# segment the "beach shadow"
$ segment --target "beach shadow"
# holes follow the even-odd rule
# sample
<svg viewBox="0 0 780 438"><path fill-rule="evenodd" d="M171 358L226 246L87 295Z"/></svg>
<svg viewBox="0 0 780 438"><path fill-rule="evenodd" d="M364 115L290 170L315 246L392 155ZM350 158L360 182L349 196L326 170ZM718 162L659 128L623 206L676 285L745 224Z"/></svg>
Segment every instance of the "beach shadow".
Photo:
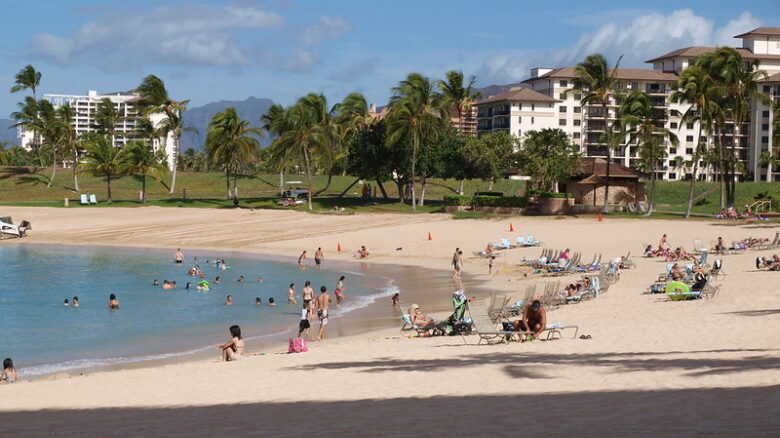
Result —
<svg viewBox="0 0 780 438"><path fill-rule="evenodd" d="M548 354L516 352L495 352L465 356L456 356L444 359L407 359L381 358L369 361L353 361L322 363L293 367L289 369L302 371L321 369L339 370L352 369L367 373L394 372L430 372L468 367L477 367L488 364L505 366L503 370L509 376L519 378L543 378L547 376L539 370L564 365L573 365L579 367L591 367L610 368L609 372L659 371L679 370L692 377L698 377L780 367L780 356L762 355L734 358L692 357L697 354L725 353L738 352L767 353L775 350L747 349L745 350L723 350L672 352L634 353L555 354ZM670 355L687 355L682 358L665 358ZM524 367L525 371L519 372L517 367Z"/></svg>
<svg viewBox="0 0 780 438"><path fill-rule="evenodd" d="M375 388L376 398L353 400L242 403L200 406L42 410L0 413L0 431L5 436L17 438L50 436L63 437L216 437L246 438L251 437L384 437L405 438L437 436L498 437L535 436L601 437L606 436L656 437L663 436L756 437L774 436L780 428L776 408L780 402L780 386L733 388L682 389L649 391L595 391L543 394L492 395L463 395L382 399L382 387ZM457 381L452 381L453 390L457 392ZM335 393L322 396L333 399Z"/></svg>
<svg viewBox="0 0 780 438"><path fill-rule="evenodd" d="M763 316L776 314L780 314L780 309L764 309L762 310L739 311L731 312L727 312L722 314L730 314L742 316Z"/></svg>

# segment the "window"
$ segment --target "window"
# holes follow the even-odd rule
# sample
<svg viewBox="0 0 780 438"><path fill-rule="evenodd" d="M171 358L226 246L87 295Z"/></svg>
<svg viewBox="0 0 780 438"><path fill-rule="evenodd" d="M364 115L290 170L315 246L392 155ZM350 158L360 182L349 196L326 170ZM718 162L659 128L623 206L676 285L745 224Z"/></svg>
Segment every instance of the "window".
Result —
<svg viewBox="0 0 780 438"><path fill-rule="evenodd" d="M575 126L581 126L581 121L580 119L577 119L573 120L574 127Z"/></svg>
<svg viewBox="0 0 780 438"><path fill-rule="evenodd" d="M517 132L517 136L520 137L522 136L522 130L518 130Z"/></svg>
<svg viewBox="0 0 780 438"><path fill-rule="evenodd" d="M574 106L573 108L573 112L577 114L581 113L581 107L579 106Z"/></svg>
<svg viewBox="0 0 780 438"><path fill-rule="evenodd" d="M519 116L518 119L518 123L522 123L522 116Z"/></svg>
<svg viewBox="0 0 780 438"><path fill-rule="evenodd" d="M577 93L575 94L574 95L574 99L577 100L581 100L582 97L581 94Z"/></svg>
<svg viewBox="0 0 780 438"><path fill-rule="evenodd" d="M762 136L762 144L768 144L768 136Z"/></svg>
<svg viewBox="0 0 780 438"><path fill-rule="evenodd" d="M523 106L521 102L519 102L518 105L518 110L522 110Z"/></svg>
<svg viewBox="0 0 780 438"><path fill-rule="evenodd" d="M767 85L763 86L763 91L767 93L769 93L771 90L771 86Z"/></svg>
<svg viewBox="0 0 780 438"><path fill-rule="evenodd" d="M533 102L531 105L531 111L534 111L535 109L535 105Z"/></svg>
<svg viewBox="0 0 780 438"><path fill-rule="evenodd" d="M534 124L534 117L531 117L531 124Z"/></svg>
<svg viewBox="0 0 780 438"><path fill-rule="evenodd" d="M568 85L568 81L566 80L561 80L560 82L560 86L563 87L567 87Z"/></svg>
<svg viewBox="0 0 780 438"><path fill-rule="evenodd" d="M694 129L694 123L692 122L690 122L686 124L686 128L689 129Z"/></svg>
<svg viewBox="0 0 780 438"><path fill-rule="evenodd" d="M768 110L764 110L762 113L762 117L770 117L770 111Z"/></svg>
<svg viewBox="0 0 780 438"><path fill-rule="evenodd" d="M560 106L559 108L559 112L562 113L566 113L567 111L567 107L565 106Z"/></svg>
<svg viewBox="0 0 780 438"><path fill-rule="evenodd" d="M688 135L687 137L686 135L686 141L689 142L693 142L694 140L694 139L692 135Z"/></svg>
<svg viewBox="0 0 780 438"><path fill-rule="evenodd" d="M762 130L767 131L768 131L769 127L769 124L765 124L767 123L763 124L762 125Z"/></svg>
<svg viewBox="0 0 780 438"><path fill-rule="evenodd" d="M669 147L669 153L671 154L675 154L677 153L677 149L675 147L671 147L670 149Z"/></svg>
<svg viewBox="0 0 780 438"><path fill-rule="evenodd" d="M669 179L671 180L675 180L676 178L676 173L669 173Z"/></svg>
<svg viewBox="0 0 780 438"><path fill-rule="evenodd" d="M579 132L576 132L573 134L573 138L576 139L580 139L581 135Z"/></svg>
<svg viewBox="0 0 780 438"><path fill-rule="evenodd" d="M685 153L689 155L692 155L694 153L694 149L692 148L686 148L686 152Z"/></svg>
<svg viewBox="0 0 780 438"><path fill-rule="evenodd" d="M565 100L567 96L566 95L565 93L559 93L559 99L561 100Z"/></svg>
<svg viewBox="0 0 780 438"><path fill-rule="evenodd" d="M566 126L567 122L566 124L566 119L559 119L559 126Z"/></svg>
<svg viewBox="0 0 780 438"><path fill-rule="evenodd" d="M671 122L670 125L670 129L677 129L678 127L678 123L676 122Z"/></svg>

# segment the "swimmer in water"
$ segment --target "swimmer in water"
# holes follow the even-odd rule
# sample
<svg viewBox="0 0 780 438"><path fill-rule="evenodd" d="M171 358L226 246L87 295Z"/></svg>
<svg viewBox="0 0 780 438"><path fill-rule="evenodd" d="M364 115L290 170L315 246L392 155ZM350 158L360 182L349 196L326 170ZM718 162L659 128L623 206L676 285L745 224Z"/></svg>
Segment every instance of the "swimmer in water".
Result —
<svg viewBox="0 0 780 438"><path fill-rule="evenodd" d="M79 300L77 296L74 296L72 300L73 307L79 307Z"/></svg>
<svg viewBox="0 0 780 438"><path fill-rule="evenodd" d="M228 295L226 298L225 306L232 306L233 304L233 300L232 295Z"/></svg>
<svg viewBox="0 0 780 438"><path fill-rule="evenodd" d="M295 284L291 283L287 293L288 300L288 304L297 304L296 300L295 299Z"/></svg>
<svg viewBox="0 0 780 438"><path fill-rule="evenodd" d="M64 305L65 307L69 307L69 300L66 298L64 301Z"/></svg>
<svg viewBox="0 0 780 438"><path fill-rule="evenodd" d="M185 286L185 290L190 290L191 284L191 282L187 282Z"/></svg>
<svg viewBox="0 0 780 438"><path fill-rule="evenodd" d="M259 278L258 276L257 282L260 283L264 283L264 279L261 275Z"/></svg>
<svg viewBox="0 0 780 438"><path fill-rule="evenodd" d="M110 310L115 310L120 308L120 304L115 294L111 293L110 296L109 300L108 307Z"/></svg>
<svg viewBox="0 0 780 438"><path fill-rule="evenodd" d="M240 277L235 280L238 282L243 283L244 281L244 276L242 275L240 276L238 276Z"/></svg>
<svg viewBox="0 0 780 438"><path fill-rule="evenodd" d="M262 306L263 304L261 298L257 297L256 296L255 305L258 306Z"/></svg>
<svg viewBox="0 0 780 438"><path fill-rule="evenodd" d="M335 287L334 293L336 297L337 305L337 307L340 307L344 299L343 290L344 292L344 284L345 276L341 276L337 283Z"/></svg>
<svg viewBox="0 0 780 438"><path fill-rule="evenodd" d="M184 256L184 255L180 248L177 248L177 250L175 254L175 264L183 264Z"/></svg>
<svg viewBox="0 0 780 438"><path fill-rule="evenodd" d="M270 297L268 301L268 305L271 306L275 306L277 305L273 297Z"/></svg>
<svg viewBox="0 0 780 438"><path fill-rule="evenodd" d="M153 282L153 286L159 286L159 282L156 278Z"/></svg>
<svg viewBox="0 0 780 438"><path fill-rule="evenodd" d="M220 284L221 282L221 277L217 276L214 281L215 284Z"/></svg>

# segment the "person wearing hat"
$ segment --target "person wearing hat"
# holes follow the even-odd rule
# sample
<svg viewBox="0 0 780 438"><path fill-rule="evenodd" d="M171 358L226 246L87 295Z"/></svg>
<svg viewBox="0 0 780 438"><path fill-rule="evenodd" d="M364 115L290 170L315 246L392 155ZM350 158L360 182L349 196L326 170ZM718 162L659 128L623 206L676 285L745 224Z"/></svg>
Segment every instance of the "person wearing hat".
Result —
<svg viewBox="0 0 780 438"><path fill-rule="evenodd" d="M422 313L420 307L416 304L412 304L409 309L409 315L411 320L413 324L419 327L427 327L435 324L436 323L435 319L427 317L427 315Z"/></svg>
<svg viewBox="0 0 780 438"><path fill-rule="evenodd" d="M534 333L534 336L538 338L542 331L544 331L547 323L546 318L546 311L542 306L540 300L534 300L531 305L524 310L523 318L515 322L515 327L516 331L529 331Z"/></svg>

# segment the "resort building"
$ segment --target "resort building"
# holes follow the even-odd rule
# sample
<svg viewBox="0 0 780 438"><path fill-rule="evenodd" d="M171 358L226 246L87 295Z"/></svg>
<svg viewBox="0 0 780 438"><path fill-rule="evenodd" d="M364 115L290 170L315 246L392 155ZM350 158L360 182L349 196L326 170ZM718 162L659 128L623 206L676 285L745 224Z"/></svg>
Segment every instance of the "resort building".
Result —
<svg viewBox="0 0 780 438"><path fill-rule="evenodd" d="M558 128L566 132L586 157L607 158L607 145L603 143L604 121L601 105L580 106L581 95L572 91L575 74L573 66L558 68L534 68L523 86L495 96L490 96L476 103L477 111L477 135L501 129L521 137L529 129ZM667 157L657 171L659 179L680 180L690 177L692 166L676 166L680 156L685 163L691 161L699 143L714 144L714 138L709 138L704 134L698 139L698 123L682 123L676 112L685 113L688 105L672 104L669 99L679 74L698 55L713 51L716 47L689 47L673 51L648 61L653 69L637 69L619 68L616 73L619 88L626 91L643 90L647 92L656 108L665 115L664 126L677 134L679 145L666 144ZM780 168L768 168L760 163L763 152L772 150L772 109L756 99L751 105L750 115L735 139L733 122L725 126L724 145L734 148L751 179L757 181L780 179ZM767 72L770 77L761 82L761 91L777 102L780 98L780 28L761 27L735 37L742 39L742 47L737 49L746 61L759 60L759 68ZM638 153L635 145L627 144L612 151L613 162L632 168L637 168ZM607 107L608 124L612 124L616 119L619 103L612 98ZM716 174L700 172L699 178L712 181Z"/></svg>
<svg viewBox="0 0 780 438"><path fill-rule="evenodd" d="M116 110L121 114L122 118L115 126L115 134L114 139L115 147L121 148L129 141L136 139L143 139L138 132L137 122L140 116L135 106L140 98L138 94L127 92L119 92L107 94L98 94L95 90L91 90L85 95L44 94L43 99L48 100L56 108L65 105L69 105L75 109L75 116L71 123L75 128L78 135L96 131L95 115L99 104L102 100L107 98L113 103ZM168 157L169 168L174 164L173 135L168 133L167 138L154 140L153 147L156 151L163 147ZM18 130L19 144L29 150L34 137L32 132L20 126ZM157 126L166 117L162 114L152 114L149 119Z"/></svg>

